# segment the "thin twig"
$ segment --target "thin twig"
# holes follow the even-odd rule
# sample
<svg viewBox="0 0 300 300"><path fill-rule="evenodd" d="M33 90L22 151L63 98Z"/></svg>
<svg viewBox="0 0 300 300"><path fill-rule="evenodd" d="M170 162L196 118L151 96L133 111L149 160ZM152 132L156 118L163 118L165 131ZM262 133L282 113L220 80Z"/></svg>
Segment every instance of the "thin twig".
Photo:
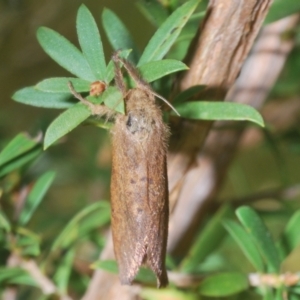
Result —
<svg viewBox="0 0 300 300"><path fill-rule="evenodd" d="M35 260L31 259L27 260L14 253L8 259L7 267L20 267L27 271L32 278L36 283L41 290L44 295L50 295L54 294L57 295L59 300L73 300L70 296L62 294L56 286L40 269ZM17 295L17 289L8 288L5 292L3 296L3 300L15 300Z"/></svg>

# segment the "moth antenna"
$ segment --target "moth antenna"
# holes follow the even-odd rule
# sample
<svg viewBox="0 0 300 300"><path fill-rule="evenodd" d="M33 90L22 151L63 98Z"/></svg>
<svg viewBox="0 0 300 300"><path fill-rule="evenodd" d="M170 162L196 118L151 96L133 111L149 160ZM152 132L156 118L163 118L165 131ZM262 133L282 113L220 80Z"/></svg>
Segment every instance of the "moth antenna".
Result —
<svg viewBox="0 0 300 300"><path fill-rule="evenodd" d="M176 108L172 106L170 102L163 97L152 90L151 89L151 93L166 103L179 117L180 115L176 109L174 109Z"/></svg>
<svg viewBox="0 0 300 300"><path fill-rule="evenodd" d="M91 103L81 96L81 94L76 91L71 81L68 81L68 86L71 93L74 97L83 103L87 106L90 107L91 105Z"/></svg>
<svg viewBox="0 0 300 300"><path fill-rule="evenodd" d="M119 65L119 62L123 62L118 59L119 57L119 51L117 51L113 54L112 59L114 63L115 71L115 82L119 90L122 92L123 96L124 98L126 94L126 88L125 86L123 77L121 69Z"/></svg>
<svg viewBox="0 0 300 300"><path fill-rule="evenodd" d="M139 88L146 90L150 90L152 94L164 101L179 117L180 115L176 109L170 104L170 102L152 90L150 85L143 80L140 77L138 72L135 67L130 64L131 63L119 57L119 51L118 51L113 54L112 58L115 63L116 69L116 80L118 76L118 82L120 77L119 78L119 73L121 73L121 78L123 78L122 74L118 65L117 66L117 62L121 62L123 64L127 71L136 83ZM120 85L122 84L124 87L124 83L123 81ZM119 87L119 83L116 81L116 82ZM125 86L124 89L125 91Z"/></svg>
<svg viewBox="0 0 300 300"><path fill-rule="evenodd" d="M144 89L146 87L151 90L151 86L146 82L142 79L137 69L128 61L118 56L119 52L117 52L119 51L115 52L113 56L113 60L116 62L121 62L128 73L134 81L139 88Z"/></svg>

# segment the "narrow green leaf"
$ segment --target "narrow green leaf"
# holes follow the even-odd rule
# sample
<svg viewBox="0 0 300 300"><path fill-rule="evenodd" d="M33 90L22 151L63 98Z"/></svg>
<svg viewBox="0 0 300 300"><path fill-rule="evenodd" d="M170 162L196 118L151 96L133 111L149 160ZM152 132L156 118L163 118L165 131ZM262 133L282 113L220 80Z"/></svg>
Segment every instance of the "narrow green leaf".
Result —
<svg viewBox="0 0 300 300"><path fill-rule="evenodd" d="M64 254L62 258L54 275L54 281L56 284L59 290L62 294L67 294L70 277L72 269L72 265L75 257L75 247L64 253Z"/></svg>
<svg viewBox="0 0 300 300"><path fill-rule="evenodd" d="M24 154L10 161L2 166L1 165L0 172L0 177L1 177L17 169L22 167L28 163L35 159L42 153L42 149L41 145L38 145L32 149Z"/></svg>
<svg viewBox="0 0 300 300"><path fill-rule="evenodd" d="M32 286L38 286L37 284L26 271L21 268L17 267L10 267L12 268L7 267L4 267L0 268L0 283L2 284L6 283L7 284L20 284Z"/></svg>
<svg viewBox="0 0 300 300"><path fill-rule="evenodd" d="M18 102L28 105L39 107L49 108L62 109L71 107L75 103L71 99L70 93L51 93L43 92L38 90L34 87L27 87L17 91L13 94L12 99Z"/></svg>
<svg viewBox="0 0 300 300"><path fill-rule="evenodd" d="M125 114L125 108L123 98L123 96L119 89L116 87L115 87L112 86L105 90L105 91L102 95L102 96L104 100L104 104L108 107L120 113Z"/></svg>
<svg viewBox="0 0 300 300"><path fill-rule="evenodd" d="M273 289L270 287L263 287L261 288L263 296L263 300L274 300L274 298Z"/></svg>
<svg viewBox="0 0 300 300"><path fill-rule="evenodd" d="M164 289L159 289L149 288L143 287L139 295L141 296L143 300L200 300L199 296L195 293L188 291L184 290L184 291L177 289L172 288Z"/></svg>
<svg viewBox="0 0 300 300"><path fill-rule="evenodd" d="M135 63L138 61L139 56L139 52L137 47L130 33L124 24L114 12L106 8L102 12L102 23L108 39L114 50L132 49L132 53L129 58Z"/></svg>
<svg viewBox="0 0 300 300"><path fill-rule="evenodd" d="M245 255L255 268L257 271L262 273L265 271L264 266L264 264L259 252L256 246L251 239L246 231L237 223L229 220L226 220L222 222L226 229L237 243Z"/></svg>
<svg viewBox="0 0 300 300"><path fill-rule="evenodd" d="M176 40L181 31L183 27L186 23L199 3L199 0L190 0L184 4L171 14L155 33L147 45L139 61L138 66L140 66L148 62L152 61L156 61L162 59Z"/></svg>
<svg viewBox="0 0 300 300"><path fill-rule="evenodd" d="M175 105L185 101L189 100L194 96L198 94L199 92L204 90L206 86L204 85L195 85L197 86L193 86L182 92L177 95L174 99L172 103Z"/></svg>
<svg viewBox="0 0 300 300"><path fill-rule="evenodd" d="M58 78L52 78L46 79L38 83L35 87L37 89L44 92L53 93L66 93L70 94L70 90L68 84L70 82L73 84L74 88L77 92L88 92L90 89L90 82L82 79L77 78L73 78L62 77Z"/></svg>
<svg viewBox="0 0 300 300"><path fill-rule="evenodd" d="M21 256L36 256L40 255L40 238L36 234L29 230L23 227L18 227L17 230L17 235L16 242L17 240L16 246Z"/></svg>
<svg viewBox="0 0 300 300"><path fill-rule="evenodd" d="M111 59L106 69L106 76L105 74L106 82L109 83L110 83L114 77L114 63ZM118 53L119 57L126 59L127 59L128 55L130 54L132 50L130 49L127 49L123 50Z"/></svg>
<svg viewBox="0 0 300 300"><path fill-rule="evenodd" d="M37 32L37 37L40 44L46 53L61 66L67 70L71 73L80 78L90 81L94 81L97 79L93 73L87 61L82 53L72 44L65 38L55 31L45 27L40 27Z"/></svg>
<svg viewBox="0 0 300 300"><path fill-rule="evenodd" d="M155 274L148 268L144 267L141 267L138 272L138 273L135 278L135 280L140 282L142 283L155 285L157 281Z"/></svg>
<svg viewBox="0 0 300 300"><path fill-rule="evenodd" d="M294 14L299 13L300 11L300 3L299 1L291 0L275 0L272 4L268 13L265 20L265 24L268 24L288 16Z"/></svg>
<svg viewBox="0 0 300 300"><path fill-rule="evenodd" d="M49 171L42 175L36 182L27 197L25 204L19 217L19 224L24 226L25 225L26 225L41 202L53 181L55 176L55 172Z"/></svg>
<svg viewBox="0 0 300 300"><path fill-rule="evenodd" d="M0 229L4 229L6 232L10 232L11 230L11 225L9 221L3 211L0 210Z"/></svg>
<svg viewBox="0 0 300 300"><path fill-rule="evenodd" d="M96 23L92 15L86 6L83 3L78 10L77 19L77 32L80 45L84 55L89 64L90 68L97 79L101 80L105 80L105 72L106 66L104 52L100 34Z"/></svg>
<svg viewBox="0 0 300 300"><path fill-rule="evenodd" d="M180 269L184 272L192 273L197 269L199 264L210 254L214 251L221 242L223 237L225 236L225 230L222 224L222 219L230 217L233 213L231 207L225 204L210 220L203 230L200 233L197 237L191 249L188 254L183 260L181 264Z"/></svg>
<svg viewBox="0 0 300 300"><path fill-rule="evenodd" d="M44 150L48 148L52 144L60 138L70 132L91 115L91 112L88 107L81 103L77 103L77 104L71 107L58 116L49 126L45 134L44 145Z"/></svg>
<svg viewBox="0 0 300 300"><path fill-rule="evenodd" d="M116 275L118 272L118 266L116 261L112 260L96 260L91 266L92 269L102 269L111 273L115 273ZM148 284L155 284L156 282L156 278L154 274L150 269L143 267L141 267L135 279L137 281Z"/></svg>
<svg viewBox="0 0 300 300"><path fill-rule="evenodd" d="M269 231L264 223L257 213L253 209L249 207L244 206L236 209L236 214L238 218L248 233L256 244L267 264L269 272L279 272L280 266L280 261L278 253L273 240Z"/></svg>
<svg viewBox="0 0 300 300"><path fill-rule="evenodd" d="M154 61L141 65L138 69L142 77L145 81L150 82L154 81L169 74L180 71L185 70L189 69L188 68L185 64L179 61L170 59L166 59L164 60Z"/></svg>
<svg viewBox="0 0 300 300"><path fill-rule="evenodd" d="M241 292L248 289L249 287L248 279L246 275L241 273L233 272L229 272L227 273L223 273L214 275L207 278L202 281L199 287L199 291L201 295L212 297L223 297L233 295Z"/></svg>
<svg viewBox="0 0 300 300"><path fill-rule="evenodd" d="M74 241L78 241L79 235L79 229L86 218L89 219L92 213L97 213L98 217L98 228L106 224L110 219L110 208L108 203L104 201L99 201L101 202L94 203L84 208L73 217L64 228L54 242L51 249L53 251L60 249L65 249L71 245Z"/></svg>
<svg viewBox="0 0 300 300"><path fill-rule="evenodd" d="M138 0L136 4L145 17L155 26L158 27L163 24L163 22L167 19L168 15L168 12L164 6L158 1L156 1Z"/></svg>
<svg viewBox="0 0 300 300"><path fill-rule="evenodd" d="M93 269L102 269L111 273L118 274L118 266L116 261L114 260L96 260L90 267Z"/></svg>
<svg viewBox="0 0 300 300"><path fill-rule="evenodd" d="M0 156L0 166L17 157L25 153L35 147L38 143L38 142L31 138L26 134L24 133L20 133L8 143L8 145L1 151Z"/></svg>
<svg viewBox="0 0 300 300"><path fill-rule="evenodd" d="M224 102L194 101L192 102L187 102L175 106L181 117L190 119L213 120L221 120L244 121L250 121L264 127L264 122L261 116L257 110L250 106L238 103L228 102Z"/></svg>
<svg viewBox="0 0 300 300"><path fill-rule="evenodd" d="M280 248L283 249L285 256L284 254L285 257L292 251L300 244L300 237L299 233L300 223L300 209L293 214L293 215L286 226L281 238L280 243Z"/></svg>

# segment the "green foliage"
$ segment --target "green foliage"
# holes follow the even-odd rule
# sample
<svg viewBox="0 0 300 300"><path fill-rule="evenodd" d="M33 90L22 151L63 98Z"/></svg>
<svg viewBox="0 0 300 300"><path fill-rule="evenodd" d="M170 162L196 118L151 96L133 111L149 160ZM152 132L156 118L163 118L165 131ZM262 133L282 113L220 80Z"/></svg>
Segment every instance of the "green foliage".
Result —
<svg viewBox="0 0 300 300"><path fill-rule="evenodd" d="M274 241L273 241L270 233L261 219L255 211L249 207L241 207L236 211L237 216L247 232L250 234L251 238L258 248L264 259L267 265L268 272L275 273L279 272L280 264L281 263L279 257Z"/></svg>
<svg viewBox="0 0 300 300"><path fill-rule="evenodd" d="M96 79L103 80L105 79L105 71L106 65L104 53L101 38L95 21L92 15L88 9L82 4L78 11L77 20L77 30L79 42L84 56L86 59Z"/></svg>
<svg viewBox="0 0 300 300"><path fill-rule="evenodd" d="M256 246L251 239L251 238L243 228L237 223L233 221L229 220L225 220L223 223L226 229L238 244L249 261L250 261L257 271L262 272L266 271L265 270L264 264L259 252Z"/></svg>
<svg viewBox="0 0 300 300"><path fill-rule="evenodd" d="M115 13L108 9L104 9L102 15L102 23L110 43L114 50L127 49L131 49L132 51L131 53L132 61L136 63L139 58L139 51L129 31L123 23L118 17Z"/></svg>
<svg viewBox="0 0 300 300"><path fill-rule="evenodd" d="M138 63L138 67L150 61L156 61L162 59L169 50L176 39L180 33L183 27L186 23L188 19L196 8L199 3L199 0L190 0L175 11L168 17L155 33L147 45Z"/></svg>
<svg viewBox="0 0 300 300"><path fill-rule="evenodd" d="M203 280L199 287L200 294L205 296L216 297L221 297L233 295L247 289L249 287L248 278L244 274L238 273L224 273L220 274L214 275Z"/></svg>
<svg viewBox="0 0 300 300"><path fill-rule="evenodd" d="M289 0L275 0L272 4L264 23L268 24L276 21L295 13L300 12L300 3L299 1Z"/></svg>
<svg viewBox="0 0 300 300"><path fill-rule="evenodd" d="M63 249L67 249L71 245L77 242L82 238L91 230L107 224L110 219L110 208L107 202L102 201L100 202L94 203L84 208L73 217L66 225L60 234L56 238L51 248L52 251L55 251Z"/></svg>
<svg viewBox="0 0 300 300"><path fill-rule="evenodd" d="M71 107L60 115L51 123L46 132L44 142L44 150L46 149L61 137L75 128L85 120L92 114L88 107L81 103L77 103L77 104Z"/></svg>
<svg viewBox="0 0 300 300"><path fill-rule="evenodd" d="M251 121L263 127L264 126L264 122L260 114L253 108L247 105L237 103L229 102L213 102L197 101L192 102L188 102L175 106L181 117L197 120L197 119L208 120L246 120Z"/></svg>
<svg viewBox="0 0 300 300"><path fill-rule="evenodd" d="M178 300L196 300L200 299L198 295L196 293L192 292L183 291L176 289L171 289L173 288L168 289L164 289L160 291L156 289L150 288L144 288L141 293L140 295L146 300L163 300L167 299Z"/></svg>
<svg viewBox="0 0 300 300"><path fill-rule="evenodd" d="M43 199L46 193L53 181L55 176L55 172L49 171L41 176L35 183L27 197L25 204L22 210L18 220L20 225L22 226L26 225L35 211L36 209Z"/></svg>
<svg viewBox="0 0 300 300"><path fill-rule="evenodd" d="M14 256L23 261L34 259L37 268L51 278L57 288L58 297L66 295L71 286L75 290L79 282L86 290L88 278L79 272L80 250L82 245L92 252L97 248L97 252L89 263L92 268L105 270L114 273L118 272L116 261L97 261L98 251L104 246L105 238L101 229L108 225L110 218L110 206L105 200L86 204L69 219L58 222L55 237L50 237L38 227L34 217L41 213L39 208L48 191L52 192L62 179L58 173L53 187L55 172L46 170L48 157L41 169L35 169L34 160L42 155L41 141L21 133L11 140L0 152L0 192L7 198L21 197L25 202L18 214L1 203L0 218L0 254L3 258L0 267L0 286L17 285L39 288L32 275L20 267L4 266L10 256ZM199 299L205 297L220 297L237 296L241 292L250 290L249 273L254 271L259 274L275 276L278 281L282 267L289 255L295 253L300 242L299 234L300 218L299 209L293 214L286 207L285 216L288 221L283 232L275 242L272 237L264 215L249 207L237 208L236 213L239 223L235 219L232 206L225 204L209 217L204 227L200 229L189 252L183 257L168 257L168 267L173 275L186 275L198 280L183 290L177 280L171 281L171 286L161 291L146 287L155 285L156 280L150 269L142 268L135 279L146 288L141 289L140 296L144 299ZM76 77L55 77L42 80L34 86L24 88L14 93L13 98L17 102L38 107L65 109L47 128L43 145L45 150L85 121L106 129L111 128L111 121L105 116L93 117L91 107L75 100L68 86L70 81L76 91L92 104L105 106L116 113L125 114L125 106L122 93L113 85L114 67L112 60L105 59L102 41L95 19L85 5L81 5L77 13L76 26L80 50L58 33L46 27L38 29L37 38L44 51L55 61ZM112 10L104 9L101 18L104 30L113 49L119 50L119 56L136 64L141 77L148 82L157 84L162 94L166 93L165 86L171 86L174 82L171 74L189 69L179 59L183 58L204 14L203 10L197 10L199 0L190 0L179 6L180 1L149 1L140 0L136 3L145 16L157 29L142 53L126 26ZM247 120L264 127L264 122L260 114L252 107L234 103L195 101L195 96L205 86L195 86L178 94L173 101L182 118L198 120ZM283 299L281 294L285 293L292 299L300 299L299 283L292 287L286 286L280 281L277 286L265 286L261 284L254 292L266 299ZM279 0L274 2L266 22L272 22L300 9L294 0L287 5ZM240 250L242 256L241 269L234 268L224 257L226 243ZM100 96L89 96L91 84L100 79L107 87ZM57 217L49 214L43 222L55 223ZM129 87L134 87L134 82L129 78L125 78ZM242 269L249 261L250 266L247 274ZM62 198L61 202L75 200Z"/></svg>
<svg viewBox="0 0 300 300"><path fill-rule="evenodd" d="M3 176L8 174L16 169L20 168L38 156L41 152L41 145L39 141L29 138L26 134L20 133L1 151L0 156L0 178Z"/></svg>
<svg viewBox="0 0 300 300"><path fill-rule="evenodd" d="M135 280L142 283L146 284L155 285L156 283L156 278L152 272L149 269L142 267L139 271L137 275ZM108 260L103 260L101 261L97 261L92 264L92 268L105 270L109 272L117 274L118 272L118 267L116 261Z"/></svg>
<svg viewBox="0 0 300 300"><path fill-rule="evenodd" d="M26 87L14 93L12 97L15 101L28 105L32 105L32 106L48 108L63 109L71 107L75 103L72 101L70 101L70 93L53 93L43 92L34 87Z"/></svg>
<svg viewBox="0 0 300 300"><path fill-rule="evenodd" d="M68 81L73 82L76 92L88 92L91 83L97 80L101 80L107 84L111 81L113 74L113 65L111 61L106 65L101 38L96 23L88 9L83 5L78 9L77 20L77 33L82 52L62 36L49 28L40 28L37 33L38 40L47 54L61 66L80 78L54 78L46 79L37 84L35 88L29 88L16 92L13 97L16 101L38 106L62 108L69 107L68 99L71 93L68 89ZM199 0L190 0L167 17L150 40L140 58L137 48L128 30L122 22L112 11L105 9L102 15L103 26L114 49L122 51L120 56L127 57L131 48L131 56L133 61L138 61L138 69L144 80L151 82L178 71L186 70L187 66L181 62L173 59L163 59L174 43L198 5ZM193 119L214 120L249 120L263 126L263 120L257 111L250 107L233 103L225 103L187 102L179 105L178 109L183 116ZM91 116L91 112L81 104L76 104L60 115L47 129L44 142L44 150L60 138L75 128ZM108 87L105 92L96 99L88 99L94 103L103 103L109 108L119 113L124 113L124 106L121 93L112 87ZM52 93L40 101L38 99L46 93Z"/></svg>
<svg viewBox="0 0 300 300"><path fill-rule="evenodd" d="M199 264L215 249L220 245L224 236L225 231L222 225L222 220L232 214L232 209L226 205L218 211L199 234L196 239L190 251L187 255L182 262L180 267L183 272L193 273L197 271Z"/></svg>

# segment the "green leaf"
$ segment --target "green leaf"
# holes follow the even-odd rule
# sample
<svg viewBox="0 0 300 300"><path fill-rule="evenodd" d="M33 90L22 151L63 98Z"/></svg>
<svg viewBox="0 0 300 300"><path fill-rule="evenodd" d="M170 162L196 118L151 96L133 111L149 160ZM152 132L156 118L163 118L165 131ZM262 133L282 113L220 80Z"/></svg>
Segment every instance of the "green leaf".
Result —
<svg viewBox="0 0 300 300"><path fill-rule="evenodd" d="M11 231L11 225L9 221L3 211L0 210L0 229L4 229L7 233Z"/></svg>
<svg viewBox="0 0 300 300"><path fill-rule="evenodd" d="M114 77L114 63L111 59L106 69L106 76L105 74L106 82L109 83L110 83ZM130 54L132 50L130 49L126 49L119 52L118 53L119 57L122 58L127 59L128 55Z"/></svg>
<svg viewBox="0 0 300 300"><path fill-rule="evenodd" d="M15 138L11 140L5 148L1 151L0 156L0 166L17 157L27 152L33 148L38 144L38 142L31 138L26 134L24 133L19 133Z"/></svg>
<svg viewBox="0 0 300 300"><path fill-rule="evenodd" d="M130 33L124 24L114 12L106 8L102 12L102 23L108 39L114 50L132 49L132 53L130 57L131 57L133 62L136 63L139 57L139 52L137 47Z"/></svg>
<svg viewBox="0 0 300 300"><path fill-rule="evenodd" d="M67 70L71 73L80 78L84 79L88 81L94 81L97 79L93 73L86 59L82 53L72 44L66 39L58 33L48 28L44 27L40 27L37 32L37 37L40 44L46 53L61 66Z"/></svg>
<svg viewBox="0 0 300 300"><path fill-rule="evenodd" d="M140 66L138 69L142 77L145 81L150 82L154 81L169 74L180 71L185 70L189 69L188 68L185 64L179 61L170 59L164 59L166 60L153 61Z"/></svg>
<svg viewBox="0 0 300 300"><path fill-rule="evenodd" d="M70 98L70 90L68 84L70 81L73 85L74 89L78 92L86 92L90 91L90 82L82 79L77 78L73 78L62 77L58 78L52 78L46 79L38 83L35 87L37 89L44 92L53 93L68 93Z"/></svg>
<svg viewBox="0 0 300 300"><path fill-rule="evenodd" d="M248 278L245 274L234 272L230 272L224 273L214 275L207 278L202 281L199 287L199 291L201 295L212 297L223 297L233 295L241 292L249 288Z"/></svg>
<svg viewBox="0 0 300 300"><path fill-rule="evenodd" d="M41 154L42 150L42 149L41 145L38 145L26 153L10 161L4 165L0 168L0 177L1 177L19 168L20 168L36 158Z"/></svg>
<svg viewBox="0 0 300 300"><path fill-rule="evenodd" d="M177 95L174 99L172 103L175 105L185 101L188 100L199 93L199 92L204 90L206 86L204 85L195 85L197 86L193 86L182 92Z"/></svg>
<svg viewBox="0 0 300 300"><path fill-rule="evenodd" d="M16 241L17 241L16 245L21 256L36 256L40 255L40 238L35 234L27 229L22 227L18 227L17 230L17 236Z"/></svg>
<svg viewBox="0 0 300 300"><path fill-rule="evenodd" d="M142 283L155 285L157 281L156 278L155 274L148 268L144 267L141 267L138 272L135 278L136 281L138 281Z"/></svg>
<svg viewBox="0 0 300 300"><path fill-rule="evenodd" d="M221 242L223 237L225 236L225 230L222 224L222 220L232 215L232 210L230 206L224 205L210 220L204 228L197 237L191 249L188 254L183 260L181 264L180 268L183 272L192 273L197 269L199 264L209 255L214 251Z"/></svg>
<svg viewBox="0 0 300 300"><path fill-rule="evenodd" d="M280 243L280 248L283 249L285 256L284 254L285 257L300 244L300 237L299 233L300 223L300 210L297 210L293 215L286 226L281 238Z"/></svg>
<svg viewBox="0 0 300 300"><path fill-rule="evenodd" d="M98 260L93 263L92 263L90 267L93 269L102 269L111 273L118 274L118 266L116 261L114 260Z"/></svg>
<svg viewBox="0 0 300 300"><path fill-rule="evenodd" d="M65 249L71 245L74 241L78 241L81 232L80 231L82 225L85 225L85 221L89 221L89 220L94 212L97 217L97 228L98 228L106 224L110 219L110 208L108 203L104 201L99 201L101 202L94 203L86 207L79 212L72 218L61 232L54 242L51 249L53 251L60 249ZM86 230L82 233L86 234Z"/></svg>
<svg viewBox="0 0 300 300"><path fill-rule="evenodd" d="M92 269L102 269L111 273L117 274L118 272L118 266L116 261L112 260L96 260L91 266ZM153 272L149 269L144 267L141 267L135 279L137 281L148 284L154 284L155 286L156 281L156 277Z"/></svg>
<svg viewBox="0 0 300 300"><path fill-rule="evenodd" d="M34 87L27 87L17 91L13 94L12 99L18 102L28 105L39 107L49 108L62 109L71 107L75 103L71 99L70 92L66 93L51 93L43 92L38 90Z"/></svg>
<svg viewBox="0 0 300 300"><path fill-rule="evenodd" d="M38 286L37 284L26 271L21 268L17 267L10 267L12 268L7 267L4 267L0 268L0 281L1 285L5 283L8 284L20 284L32 286Z"/></svg>
<svg viewBox="0 0 300 300"><path fill-rule="evenodd" d="M268 24L288 16L294 14L295 14L300 12L300 3L299 1L291 0L275 0L272 4L268 13L265 20L265 24Z"/></svg>
<svg viewBox="0 0 300 300"><path fill-rule="evenodd" d="M163 24L163 23L167 18L168 16L168 12L164 6L158 1L139 0L136 4L140 10L144 15L154 26L158 27Z"/></svg>
<svg viewBox="0 0 300 300"><path fill-rule="evenodd" d="M223 221L223 223L226 229L237 243L245 255L255 268L257 271L262 273L265 271L263 262L259 252L256 246L251 239L248 234L240 225L235 222L228 220Z"/></svg>
<svg viewBox="0 0 300 300"><path fill-rule="evenodd" d="M55 172L49 171L42 175L36 182L27 197L25 204L19 217L19 224L24 226L25 225L26 225L41 202L53 181L55 177Z"/></svg>
<svg viewBox="0 0 300 300"><path fill-rule="evenodd" d="M86 6L83 3L78 10L77 19L77 32L80 45L84 55L93 73L97 79L101 80L105 80L105 71L106 67L105 58L104 54L103 47L100 35L97 25L92 15Z"/></svg>
<svg viewBox="0 0 300 300"><path fill-rule="evenodd" d="M224 102L194 101L192 102L188 102L181 104L175 106L181 117L190 119L213 120L224 120L245 121L245 120L253 122L263 127L264 127L264 122L261 116L257 110L250 106L238 103L228 102Z"/></svg>
<svg viewBox="0 0 300 300"><path fill-rule="evenodd" d="M147 45L139 61L138 66L140 66L148 62L152 61L156 61L162 59L176 40L181 31L183 27L186 23L199 3L199 0L190 0L184 4L171 14L155 33Z"/></svg>
<svg viewBox="0 0 300 300"><path fill-rule="evenodd" d="M267 264L269 272L275 272L275 273L279 272L280 266L280 261L278 253L273 240L270 233L260 217L253 209L249 207L244 206L236 209L236 214L238 218L248 233L252 238L256 245L260 251Z"/></svg>
<svg viewBox="0 0 300 300"><path fill-rule="evenodd" d="M64 253L64 254L62 258L54 275L54 282L55 282L57 286L59 291L63 294L67 294L68 290L68 286L72 269L73 262L75 257L75 247Z"/></svg>
<svg viewBox="0 0 300 300"><path fill-rule="evenodd" d="M192 292L186 291L182 291L178 289L174 289L170 288L166 289L161 289L147 288L143 287L139 295L145 300L200 300L199 296L196 294Z"/></svg>
<svg viewBox="0 0 300 300"><path fill-rule="evenodd" d="M87 106L82 103L78 103L65 111L56 118L50 125L47 129L45 134L44 145L44 150L48 148L52 144L60 138L70 132L91 115L91 112Z"/></svg>
<svg viewBox="0 0 300 300"><path fill-rule="evenodd" d="M104 104L111 109L123 114L125 114L125 107L124 105L123 96L119 89L116 87L115 87L112 86L105 90L105 91L102 95L102 96L104 100Z"/></svg>

